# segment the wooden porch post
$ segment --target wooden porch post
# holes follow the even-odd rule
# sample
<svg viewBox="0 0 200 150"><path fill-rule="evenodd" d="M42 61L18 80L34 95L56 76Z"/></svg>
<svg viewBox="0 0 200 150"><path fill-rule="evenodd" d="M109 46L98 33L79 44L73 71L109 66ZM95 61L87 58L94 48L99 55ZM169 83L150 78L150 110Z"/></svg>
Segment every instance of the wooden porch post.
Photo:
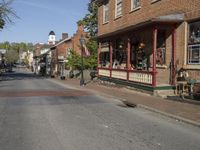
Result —
<svg viewBox="0 0 200 150"><path fill-rule="evenodd" d="M158 30L157 27L154 27L153 32L153 73L152 86L154 86L155 88L156 84L156 72L157 74L156 69L156 58L157 44L157 34Z"/></svg>
<svg viewBox="0 0 200 150"><path fill-rule="evenodd" d="M126 39L128 40L127 49L127 80L129 80L129 76L130 66L130 58L131 46L131 42L130 38Z"/></svg>
<svg viewBox="0 0 200 150"><path fill-rule="evenodd" d="M98 77L99 75L99 69L100 59L101 47L101 42L99 42L98 53L98 57L97 60L98 58L97 63Z"/></svg>
<svg viewBox="0 0 200 150"><path fill-rule="evenodd" d="M174 85L176 84L176 78L175 80L176 76L176 66L175 62L176 58L176 27L174 24L172 31L172 80L171 84Z"/></svg>
<svg viewBox="0 0 200 150"><path fill-rule="evenodd" d="M112 62L113 64L112 58L113 48L112 41L111 39L109 43L110 49L109 47L110 51L110 68L109 66L110 72L110 78L112 78Z"/></svg>

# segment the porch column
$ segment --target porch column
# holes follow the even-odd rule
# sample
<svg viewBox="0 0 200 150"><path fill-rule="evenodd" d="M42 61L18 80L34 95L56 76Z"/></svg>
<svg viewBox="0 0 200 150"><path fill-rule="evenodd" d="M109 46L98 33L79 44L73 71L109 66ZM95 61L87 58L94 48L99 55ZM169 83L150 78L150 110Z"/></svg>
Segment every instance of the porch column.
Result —
<svg viewBox="0 0 200 150"><path fill-rule="evenodd" d="M157 27L154 27L153 32L153 73L152 86L154 86L155 88L156 84L156 58L157 44L157 34L158 30Z"/></svg>
<svg viewBox="0 0 200 150"><path fill-rule="evenodd" d="M110 51L110 68L109 66L110 72L110 78L112 78L112 62L113 64L112 58L113 48L112 41L111 39L109 43L110 49L109 47Z"/></svg>
<svg viewBox="0 0 200 150"><path fill-rule="evenodd" d="M175 62L176 58L176 26L174 26L172 30L172 67L171 65L172 69L172 77L171 84L174 85L175 85L176 81L175 77L176 79L176 66Z"/></svg>
<svg viewBox="0 0 200 150"><path fill-rule="evenodd" d="M99 70L100 58L101 46L101 42L99 42L98 53L98 57L97 60L98 58L97 63L98 77L99 75Z"/></svg>
<svg viewBox="0 0 200 150"><path fill-rule="evenodd" d="M131 46L131 42L130 38L128 38L127 51L127 80L129 80L129 76L130 66L130 56Z"/></svg>

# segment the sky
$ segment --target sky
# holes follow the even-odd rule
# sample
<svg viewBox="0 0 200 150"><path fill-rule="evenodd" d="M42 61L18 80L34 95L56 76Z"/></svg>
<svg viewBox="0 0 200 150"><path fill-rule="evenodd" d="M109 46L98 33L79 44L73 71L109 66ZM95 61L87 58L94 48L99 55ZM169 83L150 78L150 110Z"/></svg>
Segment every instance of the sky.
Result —
<svg viewBox="0 0 200 150"><path fill-rule="evenodd" d="M88 12L87 7L89 0L14 0L11 6L16 13L19 17L19 19L14 19L14 24L10 24L6 25L4 29L0 33L0 42L8 41L11 42L24 42L29 43L27 42L38 43L47 43L49 31L53 30L56 35L56 40L61 39L62 33L66 32L71 36L76 32L77 28L77 21L83 18Z"/></svg>

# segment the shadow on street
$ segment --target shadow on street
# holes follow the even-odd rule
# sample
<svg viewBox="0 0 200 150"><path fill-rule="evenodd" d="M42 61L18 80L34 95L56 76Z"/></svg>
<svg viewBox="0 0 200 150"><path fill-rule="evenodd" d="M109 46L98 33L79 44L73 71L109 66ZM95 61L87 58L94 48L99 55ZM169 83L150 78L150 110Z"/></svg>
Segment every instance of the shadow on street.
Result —
<svg viewBox="0 0 200 150"><path fill-rule="evenodd" d="M11 72L7 72L0 75L0 81L4 81L17 80L27 80L40 79L44 79L48 78L43 76L37 75L33 74L35 73L23 72L18 72L15 71Z"/></svg>

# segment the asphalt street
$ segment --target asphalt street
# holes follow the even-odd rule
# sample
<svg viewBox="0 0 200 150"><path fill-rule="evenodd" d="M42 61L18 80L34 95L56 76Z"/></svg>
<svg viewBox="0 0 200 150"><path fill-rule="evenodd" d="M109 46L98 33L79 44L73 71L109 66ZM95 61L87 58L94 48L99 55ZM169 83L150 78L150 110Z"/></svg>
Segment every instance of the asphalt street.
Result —
<svg viewBox="0 0 200 150"><path fill-rule="evenodd" d="M121 102L117 100L104 98L89 92L83 91L60 83L56 83L50 79L38 77L21 69L16 72L8 73L0 77L0 150L200 150L200 129L157 114L140 108L131 108L123 106Z"/></svg>

